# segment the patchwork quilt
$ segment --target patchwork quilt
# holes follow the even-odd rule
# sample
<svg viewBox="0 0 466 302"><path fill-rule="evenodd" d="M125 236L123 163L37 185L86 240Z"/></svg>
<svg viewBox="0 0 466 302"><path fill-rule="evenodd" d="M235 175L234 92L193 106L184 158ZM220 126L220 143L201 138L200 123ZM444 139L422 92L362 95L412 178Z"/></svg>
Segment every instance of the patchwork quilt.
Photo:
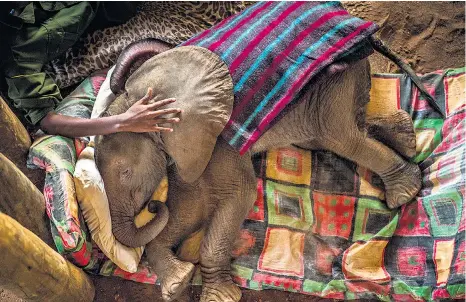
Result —
<svg viewBox="0 0 466 302"><path fill-rule="evenodd" d="M368 106L368 115L402 109L411 114L417 135L417 154L413 160L418 163L422 171L422 189L414 200L398 209L389 210L384 203L383 184L378 176L366 169L326 151L309 151L292 147L273 150L255 155L253 159L257 178L257 199L242 227L235 250L232 264L234 279L241 287L258 290L270 288L335 299L375 299L385 301L418 301L465 299L466 247L465 237L466 211L464 204L466 179L465 96L465 68L438 71L420 76L423 82L445 113L445 118L432 109L406 76L395 74L377 74L372 77L371 101ZM136 273L130 274L123 271L110 262L93 244L82 220L76 200L72 175L77 156L86 142L55 136L45 136L36 140L31 148L28 162L30 167L46 169L45 198L52 231L58 251L88 272L108 276L117 276L138 282L156 283L157 276L152 274L143 259ZM89 118L97 92L107 73L101 72L87 79L63 101L58 111L64 114ZM200 277L198 273L192 282L199 283ZM195 243L199 236L189 239Z"/></svg>

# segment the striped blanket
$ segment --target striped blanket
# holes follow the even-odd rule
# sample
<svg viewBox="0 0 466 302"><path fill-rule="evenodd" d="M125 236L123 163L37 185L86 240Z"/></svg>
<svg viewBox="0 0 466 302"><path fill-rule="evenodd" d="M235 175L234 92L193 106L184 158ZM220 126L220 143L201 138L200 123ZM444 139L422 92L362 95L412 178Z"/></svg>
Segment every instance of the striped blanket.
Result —
<svg viewBox="0 0 466 302"><path fill-rule="evenodd" d="M286 2L258 2L241 13L227 19L180 45L194 45L206 48L220 56L228 66L234 83L234 109L230 120L222 134L232 147L244 154L260 136L282 117L298 100L304 86L323 68L342 58L356 60L361 59L371 53L372 49L367 41L367 37L373 34L378 28L376 24L353 17L337 2Z"/></svg>

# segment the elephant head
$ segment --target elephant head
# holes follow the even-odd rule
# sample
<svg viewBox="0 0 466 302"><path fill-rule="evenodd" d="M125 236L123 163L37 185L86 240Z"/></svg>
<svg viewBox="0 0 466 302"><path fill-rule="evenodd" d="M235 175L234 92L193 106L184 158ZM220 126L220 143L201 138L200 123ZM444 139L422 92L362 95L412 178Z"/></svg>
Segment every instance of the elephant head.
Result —
<svg viewBox="0 0 466 302"><path fill-rule="evenodd" d="M168 220L168 209L164 203L157 203L156 212L158 217L139 229L134 224L135 217L144 207L151 197L153 192L162 179L165 173L167 161L161 145L161 140L148 134L130 133L123 132L110 135L97 137L95 154L97 166L104 180L111 215L113 232L118 241L128 246L133 247L143 246L161 232Z"/></svg>
<svg viewBox="0 0 466 302"><path fill-rule="evenodd" d="M103 115L109 116L123 113L135 102L144 96L148 87L152 87L154 98L152 102L174 97L177 102L166 107L178 107L182 109L181 122L173 125L173 133L119 133L97 137L96 142L96 163L104 181L111 212L114 236L122 243L129 246L139 246L148 243L160 232L167 221L164 215L159 215L147 225L138 230L134 225L134 216L140 211L151 196L155 188L166 174L167 164L172 163L176 165L176 170L182 180L189 183L196 181L204 171L210 159L218 136L222 131L230 117L233 105L233 85L227 66L217 55L201 47L189 46L172 49L155 56L144 63L130 76L125 85L125 90L112 104ZM160 211L165 211L161 204Z"/></svg>

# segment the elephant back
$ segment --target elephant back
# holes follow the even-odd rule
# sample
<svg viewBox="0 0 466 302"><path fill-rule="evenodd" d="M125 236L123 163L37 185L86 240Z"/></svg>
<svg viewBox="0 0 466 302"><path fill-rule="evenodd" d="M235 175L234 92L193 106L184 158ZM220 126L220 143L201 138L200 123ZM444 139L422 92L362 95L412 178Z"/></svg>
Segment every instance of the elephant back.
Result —
<svg viewBox="0 0 466 302"><path fill-rule="evenodd" d="M144 96L148 87L152 87L154 98L152 102L174 97L177 101L166 108L174 107L182 109L181 122L173 125L173 132L169 133L161 132L167 153L174 159L181 177L185 182L193 182L202 174L209 161L218 137L223 130L230 118L233 107L234 97L232 80L227 66L218 55L204 48L196 46L186 46L169 50L153 57L140 66L127 80L125 87L129 100L138 100Z"/></svg>

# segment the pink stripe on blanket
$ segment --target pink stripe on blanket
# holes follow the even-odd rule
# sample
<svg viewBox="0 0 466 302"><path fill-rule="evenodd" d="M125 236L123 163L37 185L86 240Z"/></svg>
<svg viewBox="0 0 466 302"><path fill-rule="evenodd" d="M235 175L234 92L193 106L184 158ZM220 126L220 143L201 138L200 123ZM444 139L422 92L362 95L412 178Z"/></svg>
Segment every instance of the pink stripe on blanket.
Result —
<svg viewBox="0 0 466 302"><path fill-rule="evenodd" d="M268 35L290 15L290 14L305 3L302 2L297 2L289 7L279 15L276 19L272 21L270 25L265 28L253 39L251 41L244 49L234 61L230 64L229 69L231 74L234 74L239 65L246 59L254 48Z"/></svg>
<svg viewBox="0 0 466 302"><path fill-rule="evenodd" d="M194 43L203 38L212 31L210 30L212 29L207 29L209 30L206 30L199 35L195 37L191 40L189 40L183 43L183 46L187 46ZM226 22L226 19L219 23L220 27L221 26Z"/></svg>
<svg viewBox="0 0 466 302"><path fill-rule="evenodd" d="M214 52L218 47L219 47L235 32L239 29L245 24L256 17L259 13L263 11L270 6L273 2L267 2L267 3L252 13L251 15L244 19L231 29L226 32L222 37L208 47L205 47Z"/></svg>

